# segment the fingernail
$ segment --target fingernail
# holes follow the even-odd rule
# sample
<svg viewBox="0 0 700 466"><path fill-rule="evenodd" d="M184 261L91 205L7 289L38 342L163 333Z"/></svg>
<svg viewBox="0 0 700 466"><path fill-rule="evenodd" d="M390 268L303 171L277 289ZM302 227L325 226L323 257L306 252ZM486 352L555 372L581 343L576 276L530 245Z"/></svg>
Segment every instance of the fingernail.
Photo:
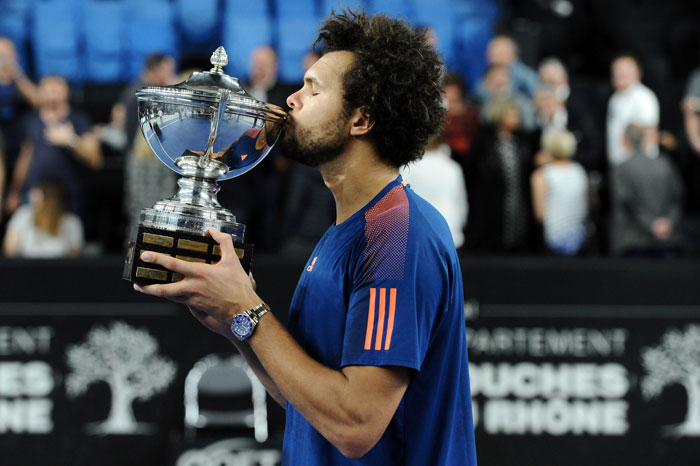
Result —
<svg viewBox="0 0 700 466"><path fill-rule="evenodd" d="M151 260L152 259L152 255L151 254L147 252L143 252L141 255L141 260L147 262Z"/></svg>
<svg viewBox="0 0 700 466"><path fill-rule="evenodd" d="M141 292L142 290L137 284L133 284L133 288L136 292L137 291Z"/></svg>

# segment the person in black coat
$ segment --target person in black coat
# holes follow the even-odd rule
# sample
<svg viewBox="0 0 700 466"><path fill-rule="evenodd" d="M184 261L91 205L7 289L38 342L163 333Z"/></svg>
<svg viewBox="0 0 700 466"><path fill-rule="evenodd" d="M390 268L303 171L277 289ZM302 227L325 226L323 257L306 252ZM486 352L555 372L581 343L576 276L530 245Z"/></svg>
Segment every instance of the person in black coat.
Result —
<svg viewBox="0 0 700 466"><path fill-rule="evenodd" d="M465 173L470 204L469 217L466 233L465 248L472 251L492 253L505 252L526 252L532 249L531 241L533 226L531 207L529 200L529 177L532 170L533 146L532 136L520 131L520 118L517 103L507 98L497 98L486 103L485 113L488 123L479 130L474 144L465 164Z"/></svg>

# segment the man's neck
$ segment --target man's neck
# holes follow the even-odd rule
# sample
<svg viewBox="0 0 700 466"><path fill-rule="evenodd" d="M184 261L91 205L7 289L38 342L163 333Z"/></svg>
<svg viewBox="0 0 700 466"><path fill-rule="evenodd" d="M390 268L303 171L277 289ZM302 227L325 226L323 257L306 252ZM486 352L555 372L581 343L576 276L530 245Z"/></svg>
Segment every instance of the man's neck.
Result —
<svg viewBox="0 0 700 466"><path fill-rule="evenodd" d="M39 112L41 118L46 124L50 124L55 123L61 120L69 115L70 111L70 106L66 104L67 105L57 105L45 106L41 108Z"/></svg>
<svg viewBox="0 0 700 466"><path fill-rule="evenodd" d="M339 158L320 167L320 170L326 185L331 191L334 197L336 206L336 225L339 225L365 206L388 184L398 176L398 169L381 161L371 145L364 142L357 142L345 151Z"/></svg>

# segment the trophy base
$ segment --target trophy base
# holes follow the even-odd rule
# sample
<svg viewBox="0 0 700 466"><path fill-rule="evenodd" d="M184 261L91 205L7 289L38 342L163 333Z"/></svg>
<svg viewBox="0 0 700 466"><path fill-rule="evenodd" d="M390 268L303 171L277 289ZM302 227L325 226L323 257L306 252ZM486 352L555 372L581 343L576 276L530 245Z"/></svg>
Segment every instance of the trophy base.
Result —
<svg viewBox="0 0 700 466"><path fill-rule="evenodd" d="M221 250L217 242L209 236L146 227L139 225L135 241L131 241L128 246L123 278L141 285L171 283L179 281L184 278L181 273L173 272L155 264L144 262L140 259L142 252L149 251L163 253L182 260L199 263L216 264L221 258ZM246 273L250 271L253 249L253 244L234 241L234 248Z"/></svg>

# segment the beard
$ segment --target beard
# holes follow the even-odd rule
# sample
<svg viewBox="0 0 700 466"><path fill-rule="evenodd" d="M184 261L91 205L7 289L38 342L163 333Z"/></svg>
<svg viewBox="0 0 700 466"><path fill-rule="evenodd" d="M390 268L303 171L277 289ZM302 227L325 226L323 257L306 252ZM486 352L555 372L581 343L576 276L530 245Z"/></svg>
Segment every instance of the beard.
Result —
<svg viewBox="0 0 700 466"><path fill-rule="evenodd" d="M286 127L279 144L280 150L284 156L308 166L316 167L335 160L342 154L348 143L349 137L342 132L347 116L342 112L335 118L326 124L322 130L315 130L294 126Z"/></svg>

